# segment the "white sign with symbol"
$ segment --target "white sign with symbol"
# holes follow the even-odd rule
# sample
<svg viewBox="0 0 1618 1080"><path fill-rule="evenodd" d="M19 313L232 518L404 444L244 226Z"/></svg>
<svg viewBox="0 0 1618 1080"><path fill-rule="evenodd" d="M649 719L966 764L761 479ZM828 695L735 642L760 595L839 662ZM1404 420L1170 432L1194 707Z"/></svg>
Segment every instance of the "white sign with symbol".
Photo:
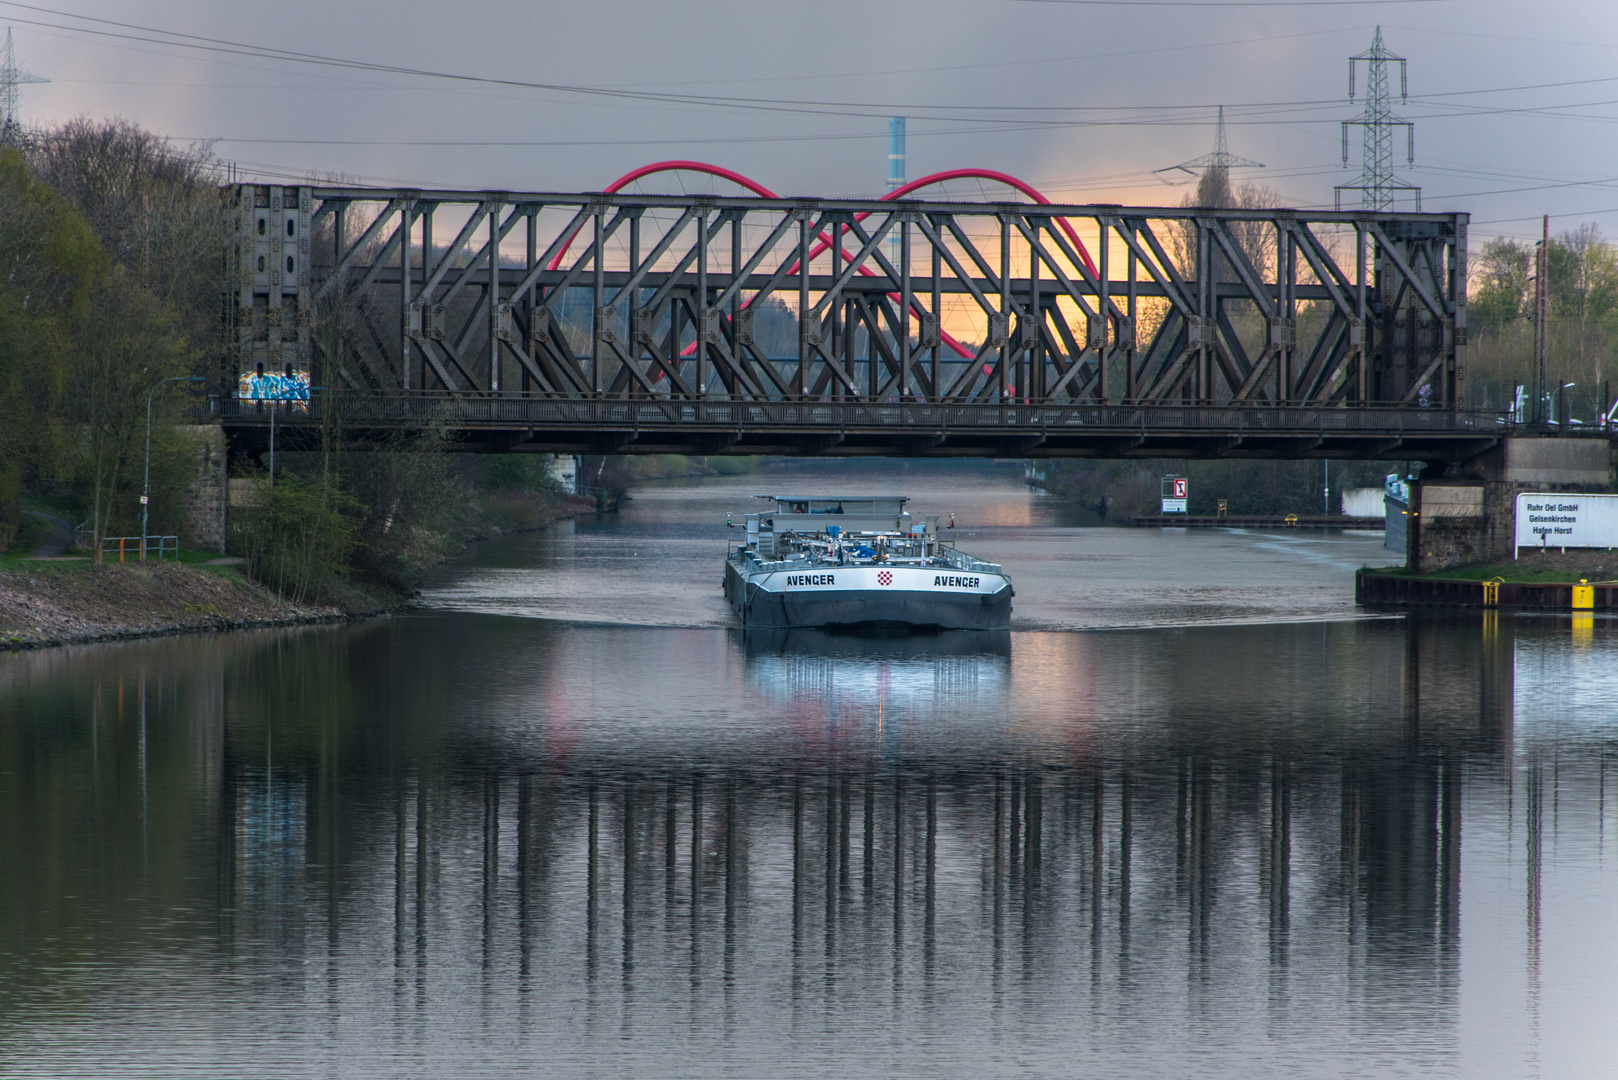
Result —
<svg viewBox="0 0 1618 1080"><path fill-rule="evenodd" d="M1162 490L1161 510L1163 514L1188 512L1188 479L1184 477L1165 477Z"/></svg>

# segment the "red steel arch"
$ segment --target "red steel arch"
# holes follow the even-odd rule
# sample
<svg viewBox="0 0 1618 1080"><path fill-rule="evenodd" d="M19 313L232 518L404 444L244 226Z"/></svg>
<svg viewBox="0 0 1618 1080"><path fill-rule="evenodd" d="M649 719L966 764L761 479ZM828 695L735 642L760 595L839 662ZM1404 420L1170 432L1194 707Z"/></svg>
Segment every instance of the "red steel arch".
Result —
<svg viewBox="0 0 1618 1080"><path fill-rule="evenodd" d="M895 199L923 187L956 179L984 179L1003 184L1021 192L1042 205L1050 205L1050 200L1029 184L1009 174L987 169L967 168L939 172L907 183L882 196L883 201ZM1092 275L1096 274L1096 268L1086 248L1066 218L1056 218L1059 224Z"/></svg>
<svg viewBox="0 0 1618 1080"><path fill-rule="evenodd" d="M664 172L683 171L703 173L733 182L762 197L774 199L780 197L762 185L740 173L712 164L687 160L670 160L638 167L615 180L603 190L604 194L616 193L629 184L646 176ZM577 235L577 229L547 265L547 270L557 270Z"/></svg>
<svg viewBox="0 0 1618 1080"><path fill-rule="evenodd" d="M780 198L777 194L746 175L724 167L692 160L676 159L641 166L621 176L606 187L604 193L611 194L644 177L664 172L683 171L702 173L732 182L764 198ZM1051 201L1031 185L1009 174L989 169L967 168L938 172L907 183L881 196L883 201L897 199L922 188L956 179L980 179L1003 184L1026 195L1038 204L1049 205ZM1066 218L1056 218L1092 276L1097 272L1087 249ZM972 352L940 328L941 339L961 357L971 359ZM550 261L547 270L558 270L577 233L576 231ZM826 251L834 241L823 232L809 255L811 259ZM877 276L862 264L857 271L864 276ZM896 303L900 300L895 292L888 297ZM869 214L861 214L856 217L862 221ZM694 350L694 344L682 352Z"/></svg>

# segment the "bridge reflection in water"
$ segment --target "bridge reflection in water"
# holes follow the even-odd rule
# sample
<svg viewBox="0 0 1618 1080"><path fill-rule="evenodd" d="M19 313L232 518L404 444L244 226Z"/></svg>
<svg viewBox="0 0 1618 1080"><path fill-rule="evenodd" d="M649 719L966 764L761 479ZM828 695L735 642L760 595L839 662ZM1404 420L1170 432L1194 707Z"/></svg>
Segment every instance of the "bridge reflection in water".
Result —
<svg viewBox="0 0 1618 1080"><path fill-rule="evenodd" d="M1613 646L1603 627L1575 648L1563 623L1477 625L1391 621L1096 634L876 639L575 627L484 617L429 617L360 627L39 654L0 661L7 779L5 921L0 991L14 1017L82 1043L142 974L185 972L166 1015L118 1046L126 1060L161 1060L163 1043L205 1023L288 1067L362 1061L405 1070L458 1056L520 1071L540 1060L561 1073L608 1060L621 1072L667 1074L716 1068L951 1073L1135 1061L1161 1071L1251 1064L1303 1074L1445 1062L1540 1029L1541 875L1584 873L1577 851L1602 850L1610 708L1570 715L1535 703L1549 686L1610 697L1613 686L1576 677ZM1462 1023L1462 947L1513 990L1499 1031ZM1462 938L1462 865L1476 859L1478 915L1523 903L1514 932ZM70 929L88 924L128 968L81 962ZM1568 854L1544 845L1553 791ZM84 1013L63 1003L65 991L110 1003ZM1570 932L1599 915L1563 907ZM0 1024L11 1057L18 1021ZM273 1034L254 1017L276 1009Z"/></svg>

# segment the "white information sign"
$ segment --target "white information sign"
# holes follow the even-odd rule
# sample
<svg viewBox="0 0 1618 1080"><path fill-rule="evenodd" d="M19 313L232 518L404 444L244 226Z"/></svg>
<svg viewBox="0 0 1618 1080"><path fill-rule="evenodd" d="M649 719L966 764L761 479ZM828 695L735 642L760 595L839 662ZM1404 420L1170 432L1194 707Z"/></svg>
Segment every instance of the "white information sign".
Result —
<svg viewBox="0 0 1618 1080"><path fill-rule="evenodd" d="M1174 498L1164 497L1161 501L1161 510L1163 514L1188 512L1188 500L1184 498Z"/></svg>
<svg viewBox="0 0 1618 1080"><path fill-rule="evenodd" d="M1517 496L1515 511L1515 543L1517 547L1542 547L1607 548L1618 547L1618 495L1574 493L1522 493Z"/></svg>

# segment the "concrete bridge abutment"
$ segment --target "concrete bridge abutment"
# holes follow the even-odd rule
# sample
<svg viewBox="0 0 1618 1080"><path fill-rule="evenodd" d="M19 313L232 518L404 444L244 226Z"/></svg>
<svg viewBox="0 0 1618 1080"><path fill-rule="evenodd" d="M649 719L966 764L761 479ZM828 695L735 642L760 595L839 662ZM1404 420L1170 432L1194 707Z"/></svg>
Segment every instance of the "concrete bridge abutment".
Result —
<svg viewBox="0 0 1618 1080"><path fill-rule="evenodd" d="M1441 478L1423 479L1412 485L1405 566L1415 572L1428 572L1466 564L1508 561L1514 557L1516 495L1525 492L1572 492L1599 493L1613 491L1614 446L1607 438L1507 438L1494 448L1464 464L1446 468Z"/></svg>

